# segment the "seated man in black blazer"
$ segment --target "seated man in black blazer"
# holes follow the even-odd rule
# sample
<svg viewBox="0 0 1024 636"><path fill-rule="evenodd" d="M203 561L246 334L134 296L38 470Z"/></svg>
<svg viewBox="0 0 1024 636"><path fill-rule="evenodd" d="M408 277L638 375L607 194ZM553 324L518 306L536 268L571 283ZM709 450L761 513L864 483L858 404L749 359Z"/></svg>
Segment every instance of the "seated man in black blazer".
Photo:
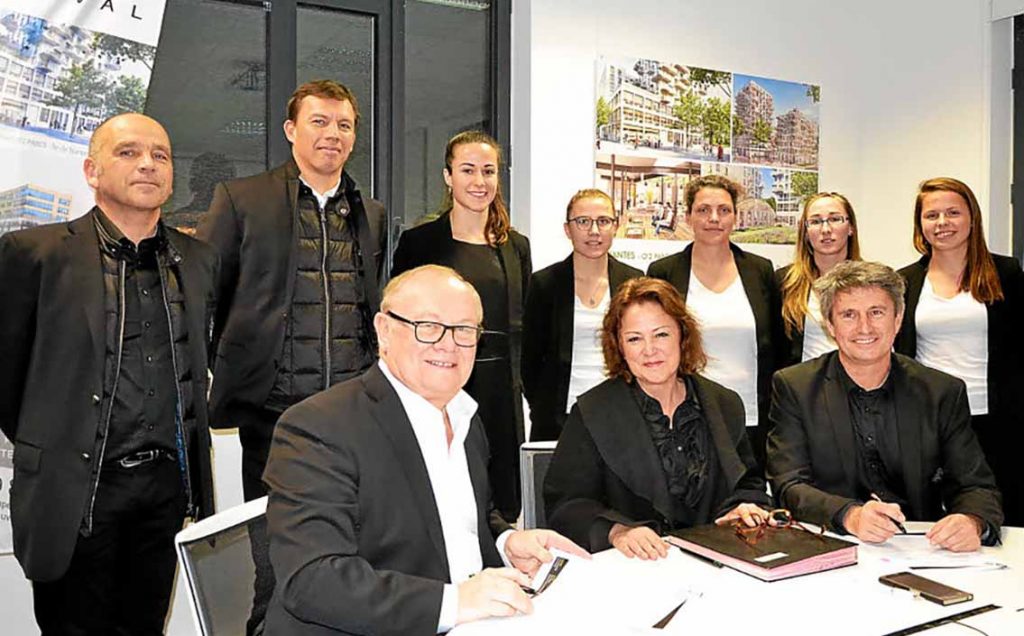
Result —
<svg viewBox="0 0 1024 636"><path fill-rule="evenodd" d="M531 611L531 602L519 586L528 584L542 562L550 561L552 546L586 556L580 547L550 530L513 531L491 504L487 475L488 446L473 399L461 389L471 374L482 322L482 304L474 288L450 268L430 264L404 273L389 282L374 320L381 360L362 375L309 398L286 411L278 423L264 479L270 489L267 514L271 559L278 582L267 615L267 634L434 634L475 619Z"/></svg>
<svg viewBox="0 0 1024 636"><path fill-rule="evenodd" d="M768 475L778 499L798 518L852 534L867 542L883 542L895 535L906 518L938 522L926 533L932 544L954 551L971 551L998 542L1002 515L999 491L972 429L964 382L892 351L893 341L903 318L904 281L893 269L878 263L848 261L837 265L815 283L826 328L839 350L775 373L770 418L773 429L768 438Z"/></svg>

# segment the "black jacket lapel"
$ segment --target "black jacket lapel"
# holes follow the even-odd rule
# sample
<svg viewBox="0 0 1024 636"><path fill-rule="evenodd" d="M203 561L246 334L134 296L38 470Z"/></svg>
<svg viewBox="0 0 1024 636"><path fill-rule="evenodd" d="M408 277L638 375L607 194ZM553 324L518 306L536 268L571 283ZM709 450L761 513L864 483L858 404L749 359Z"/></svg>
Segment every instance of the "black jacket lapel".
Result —
<svg viewBox="0 0 1024 636"><path fill-rule="evenodd" d="M684 301L686 301L692 266L692 258L693 244L692 242L680 253L680 257L676 261L669 276L669 282L676 286Z"/></svg>
<svg viewBox="0 0 1024 636"><path fill-rule="evenodd" d="M283 193L286 198L286 214L275 217L277 224L277 230L280 234L280 240L289 246L288 255L287 272L291 272L285 279L285 310L290 312L293 299L295 278L295 273L298 244L295 238L298 231L299 216L297 212L297 201L299 189L299 168L292 158L280 167L276 171L275 177L282 179L285 185ZM282 339L285 332L282 330Z"/></svg>
<svg viewBox="0 0 1024 636"><path fill-rule="evenodd" d="M647 426L627 384L619 379L609 388L609 399L600 401L602 413L584 413L584 420L597 448L615 451L602 456L611 471L615 473L631 491L638 496L651 502L652 506L665 518L673 518L673 508L660 458L648 433L637 435L634 429ZM582 408L586 408L584 404L578 403Z"/></svg>
<svg viewBox="0 0 1024 636"><path fill-rule="evenodd" d="M477 513L477 530L482 559L485 567L500 567L502 563L495 544L495 538L490 525L491 496L487 468L489 453L485 436L479 418L474 416L464 443L468 469L474 493Z"/></svg>
<svg viewBox="0 0 1024 636"><path fill-rule="evenodd" d="M769 307L764 302L768 295L763 292L764 282L758 275L757 271L752 262L740 248L730 243L730 248L732 249L739 276L742 282L746 296L751 307L755 320L755 326L758 333L762 333L771 323Z"/></svg>
<svg viewBox="0 0 1024 636"><path fill-rule="evenodd" d="M917 402L915 394L908 390L907 375L897 356L893 355L891 366L894 405L897 416L897 429L904 482L906 490L907 501L918 510L908 511L921 515L928 515L926 499L923 495L922 486L926 486L926 476L922 475L922 449L921 426L918 414L925 412Z"/></svg>
<svg viewBox="0 0 1024 636"><path fill-rule="evenodd" d="M94 360L104 360L106 352L104 305L105 296L98 236L94 224L95 207L91 212L69 223L68 227L67 246L70 251L68 262L76 264L71 269L74 282L71 291L79 300L78 304L84 312L88 329L92 342L92 355Z"/></svg>
<svg viewBox="0 0 1024 636"><path fill-rule="evenodd" d="M523 300L522 277L522 265L510 238L499 246L497 250L502 263L507 284L509 315L509 326L510 332L519 332L522 328Z"/></svg>
<svg viewBox="0 0 1024 636"><path fill-rule="evenodd" d="M630 279L629 270L620 262L609 254L608 261L609 295L613 296L621 285L626 281Z"/></svg>
<svg viewBox="0 0 1024 636"><path fill-rule="evenodd" d="M557 339L559 345L558 358L562 363L571 365L575 299L573 258L571 254L568 258L560 263L556 275L555 303L556 313L554 328L558 334Z"/></svg>
<svg viewBox="0 0 1024 636"><path fill-rule="evenodd" d="M736 450L736 446L730 435L718 402L712 395L707 381L699 375L692 376L698 400L705 417L714 442L719 464L727 482L727 491L732 493L746 471L746 467L741 460Z"/></svg>
<svg viewBox="0 0 1024 636"><path fill-rule="evenodd" d="M849 412L849 402L838 374L840 373L838 367L841 363L838 358L838 354L833 352L826 371L826 381L824 389L824 397L827 414L835 436L837 453L840 459L848 484L856 484L856 466L854 434Z"/></svg>

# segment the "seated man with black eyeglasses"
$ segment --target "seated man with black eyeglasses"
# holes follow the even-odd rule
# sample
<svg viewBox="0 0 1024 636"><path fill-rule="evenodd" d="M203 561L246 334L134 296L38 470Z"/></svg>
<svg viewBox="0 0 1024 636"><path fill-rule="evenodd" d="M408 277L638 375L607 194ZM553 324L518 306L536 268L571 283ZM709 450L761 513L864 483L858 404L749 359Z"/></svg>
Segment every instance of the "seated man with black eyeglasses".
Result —
<svg viewBox="0 0 1024 636"><path fill-rule="evenodd" d="M404 273L387 284L374 324L379 344L379 362L362 375L307 399L286 411L278 422L264 479L269 488L268 519L271 559L278 582L267 615L267 634L433 634L476 619L531 611L531 602L522 588L543 562L551 561L550 547L584 555L584 550L550 530L513 531L490 502L487 472L488 447L473 399L461 389L471 373L482 328L482 306L476 290L452 269L430 264Z"/></svg>

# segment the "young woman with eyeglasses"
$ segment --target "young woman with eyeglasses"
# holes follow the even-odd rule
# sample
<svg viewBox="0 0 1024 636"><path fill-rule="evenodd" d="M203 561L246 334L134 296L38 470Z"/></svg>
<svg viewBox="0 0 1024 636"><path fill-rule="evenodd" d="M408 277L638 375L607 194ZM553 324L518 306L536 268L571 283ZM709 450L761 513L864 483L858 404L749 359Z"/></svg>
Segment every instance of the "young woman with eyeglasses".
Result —
<svg viewBox="0 0 1024 636"><path fill-rule="evenodd" d="M972 424L1002 492L1006 526L1024 526L1024 485L1019 472L1019 453L1024 444L1024 345L1020 330L1024 322L1024 274L1015 258L990 253L985 242L980 207L971 188L959 180L944 177L925 180L919 187L914 210L914 246L923 255L920 260L900 270L907 283L905 315L895 345L896 351L915 358L920 362L964 380Z"/></svg>
<svg viewBox="0 0 1024 636"><path fill-rule="evenodd" d="M486 331L479 343L473 373L464 388L478 402L478 412L488 437L491 455L489 475L495 505L506 520L513 522L518 518L521 506L519 479L519 447L524 438L520 360L523 309L532 268L529 240L511 228L509 214L501 193L499 173L501 164L500 146L491 136L479 131L466 131L455 136L447 143L443 173L447 188L441 207L442 214L437 219L402 232L393 259L392 276L424 264L438 264L451 267L471 283L481 297Z"/></svg>
<svg viewBox="0 0 1024 636"><path fill-rule="evenodd" d="M600 341L600 327L611 298L624 281L641 276L643 272L620 262L609 254L618 223L612 200L605 192L597 189L586 189L576 192L567 205L564 231L574 250L567 258L535 273L531 279L524 317L522 371L524 390L530 409L532 441L558 439L565 419L577 397L605 379L603 358Z"/></svg>
<svg viewBox="0 0 1024 636"><path fill-rule="evenodd" d="M837 348L822 328L822 319L817 297L811 292L813 282L839 262L861 259L855 212L848 199L841 194L833 192L820 192L806 198L798 227L794 262L776 271L776 280L782 295L782 315L785 338L784 345L779 348L780 366L787 366L812 359Z"/></svg>
<svg viewBox="0 0 1024 636"><path fill-rule="evenodd" d="M775 343L782 339L780 298L770 260L744 251L731 242L730 235L737 222L736 210L740 189L738 184L720 175L706 175L689 180L685 190L686 220L693 230L693 242L681 252L655 261L648 269L648 275L671 282L684 297L687 307L700 322L709 362L704 372L707 377L737 392L742 398L751 440L758 463L764 467L771 374L777 369Z"/></svg>

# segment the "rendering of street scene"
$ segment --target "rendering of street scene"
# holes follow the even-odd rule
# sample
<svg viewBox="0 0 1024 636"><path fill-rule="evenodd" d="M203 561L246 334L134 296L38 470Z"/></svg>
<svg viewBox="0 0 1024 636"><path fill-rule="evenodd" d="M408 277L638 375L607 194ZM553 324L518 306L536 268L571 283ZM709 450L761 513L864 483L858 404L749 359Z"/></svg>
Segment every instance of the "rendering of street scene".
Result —
<svg viewBox="0 0 1024 636"><path fill-rule="evenodd" d="M0 10L0 125L79 144L87 144L92 130L105 118L122 112L143 110L147 85L155 54L155 48L106 34L91 31L74 26L49 23L44 19L7 10Z"/></svg>
<svg viewBox="0 0 1024 636"><path fill-rule="evenodd" d="M595 181L598 187L609 194L613 200L617 216L620 220L616 235L620 238L643 239L688 240L692 239L692 232L684 220L684 187L690 176L701 174L701 165L694 161L631 155L620 155L599 151L597 155Z"/></svg>
<svg viewBox="0 0 1024 636"><path fill-rule="evenodd" d="M730 161L730 119L732 95L732 73L649 59L631 58L602 58L597 61L596 136L596 146L600 151L629 153L636 156L689 158L697 160Z"/></svg>
<svg viewBox="0 0 1024 636"><path fill-rule="evenodd" d="M812 170L818 170L820 86L735 74L733 80L735 94L732 123L732 136L735 162L782 166Z"/></svg>
<svg viewBox="0 0 1024 636"><path fill-rule="evenodd" d="M818 191L818 176L816 172L792 170L788 168L658 159L598 152L595 173L596 185L612 197L619 223L616 238L650 240L692 240L692 231L686 222L684 194L686 183L694 176L713 174L725 176L741 185L742 193L737 206L732 241L741 243L792 244L796 238L796 224L799 220L803 198Z"/></svg>

